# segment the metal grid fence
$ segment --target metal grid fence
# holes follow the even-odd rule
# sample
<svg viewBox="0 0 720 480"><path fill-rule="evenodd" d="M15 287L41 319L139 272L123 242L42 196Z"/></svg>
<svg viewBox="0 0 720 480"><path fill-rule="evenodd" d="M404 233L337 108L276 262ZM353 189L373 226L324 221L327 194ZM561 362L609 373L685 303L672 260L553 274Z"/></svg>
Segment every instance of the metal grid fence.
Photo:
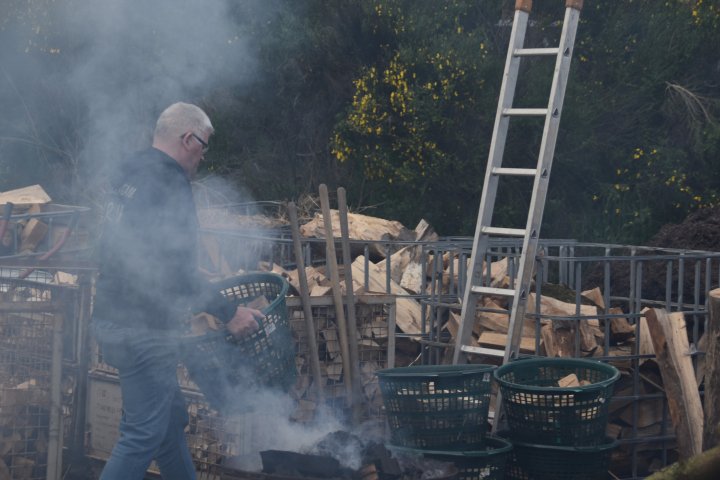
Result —
<svg viewBox="0 0 720 480"><path fill-rule="evenodd" d="M720 253L676 249L594 243L550 239L540 240L535 270L533 313L527 314L535 328L531 342L534 352L543 353L542 326L547 323L568 322L572 326L566 355L580 357L587 356L616 365L623 373L617 385L610 409L615 418L607 433L619 439L619 447L613 456L612 471L619 479L637 479L676 460L675 438L659 373L652 365L654 354L641 350L639 338L644 331L644 308L662 308L670 312L682 312L686 321L690 347L688 354L696 367L704 355L701 340L707 318L705 294L720 284ZM366 267L371 258L369 252L386 251L385 259L371 259L385 265L387 293L394 274L390 255L403 247L416 246L421 247L420 263L428 268L420 293L407 295L422 303L422 332L409 335L398 333L398 338L412 336L423 345L419 362L431 365L447 361L447 354L452 345L446 323L451 312L459 313L472 246L472 238L458 237L429 242L351 242L353 251L365 252ZM263 239L234 232L224 234L229 246L250 240L263 245L263 260L293 269L289 239L285 234ZM522 243L511 239L493 239L485 259L488 264L506 259L507 281L513 284ZM544 298L557 296L558 285L565 295L564 301L577 307L575 314L556 316L542 312ZM592 352L583 352L580 324L589 320L596 322L599 343ZM306 265L324 262L322 239L302 239ZM582 312L583 292L593 288L600 290L602 307L590 316ZM612 325L618 320L626 321L634 333L625 342L613 337ZM480 306L477 312L498 313L491 308ZM358 280L367 285L367 278Z"/></svg>
<svg viewBox="0 0 720 480"><path fill-rule="evenodd" d="M15 480L56 479L61 464L62 442L62 423L72 417L71 405L63 410L61 403L63 305L59 300L63 296L51 287L38 283L0 278L0 477Z"/></svg>

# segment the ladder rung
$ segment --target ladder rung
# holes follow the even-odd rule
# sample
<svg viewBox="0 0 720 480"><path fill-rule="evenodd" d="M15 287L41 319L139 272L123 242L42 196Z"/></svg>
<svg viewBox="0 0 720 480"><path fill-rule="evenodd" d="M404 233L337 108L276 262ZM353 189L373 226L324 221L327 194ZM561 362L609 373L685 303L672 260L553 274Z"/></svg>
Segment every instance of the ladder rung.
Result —
<svg viewBox="0 0 720 480"><path fill-rule="evenodd" d="M524 56L556 56L560 51L560 49L556 47L552 48L525 48L515 49L513 53L514 55L519 57Z"/></svg>
<svg viewBox="0 0 720 480"><path fill-rule="evenodd" d="M547 116L548 108L507 108L502 111L504 116Z"/></svg>
<svg viewBox="0 0 720 480"><path fill-rule="evenodd" d="M479 347L464 345L461 348L462 351L468 353L472 353L492 356L503 357L505 352L504 350L492 349L483 347Z"/></svg>
<svg viewBox="0 0 720 480"><path fill-rule="evenodd" d="M486 226L481 229L482 233L489 235L507 236L520 237L524 237L526 232L524 229L509 228L497 227Z"/></svg>
<svg viewBox="0 0 720 480"><path fill-rule="evenodd" d="M537 172L537 169L513 168L497 167L492 168L492 174L497 175L525 176L535 176Z"/></svg>
<svg viewBox="0 0 720 480"><path fill-rule="evenodd" d="M491 295L504 296L514 296L515 292L513 289L499 288L494 287L476 286L472 286L470 290L474 293Z"/></svg>

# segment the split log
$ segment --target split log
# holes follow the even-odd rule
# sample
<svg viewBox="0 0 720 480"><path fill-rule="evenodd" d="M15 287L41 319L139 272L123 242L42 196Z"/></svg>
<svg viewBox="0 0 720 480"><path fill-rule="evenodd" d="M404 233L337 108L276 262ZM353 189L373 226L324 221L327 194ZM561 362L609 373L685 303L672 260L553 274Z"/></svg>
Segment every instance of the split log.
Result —
<svg viewBox="0 0 720 480"><path fill-rule="evenodd" d="M483 307L478 309L476 317L476 322L485 329L501 333L508 333L510 312L503 308L491 298L483 298ZM522 336L531 337L535 336L535 323L533 319L529 318L525 318L523 323Z"/></svg>
<svg viewBox="0 0 720 480"><path fill-rule="evenodd" d="M0 205L3 205L7 203L12 203L19 208L27 207L34 204L45 204L50 202L51 198L44 190L41 186L36 184L31 186L21 188L0 193Z"/></svg>
<svg viewBox="0 0 720 480"><path fill-rule="evenodd" d="M22 230L20 236L21 241L20 248L20 252L34 252L46 236L49 228L47 224L35 218L30 218Z"/></svg>
<svg viewBox="0 0 720 480"><path fill-rule="evenodd" d="M355 213L348 213L348 220L349 238L353 240L386 241L407 240L414 240L415 234L397 221L392 221ZM300 234L305 237L325 238L325 226L322 214L316 213L313 219L300 227ZM338 239L341 235L338 210L330 209L331 222L333 226L333 237ZM384 246L380 243L374 243L370 247L374 254L383 258L387 255Z"/></svg>
<svg viewBox="0 0 720 480"><path fill-rule="evenodd" d="M643 429L655 425L661 425L664 420L663 412L664 406L663 399L657 398L653 399L643 399L636 402L636 404L631 404L625 407L617 418L620 419L629 425L634 425L639 429Z"/></svg>
<svg viewBox="0 0 720 480"><path fill-rule="evenodd" d="M581 292L581 296L586 299L590 301L594 304L599 308L605 310L605 304L603 296L601 291L599 287L595 287L595 288L584 291Z"/></svg>
<svg viewBox="0 0 720 480"><path fill-rule="evenodd" d="M389 259L391 272L391 279L400 285L408 291L415 294L421 293L425 269L421 263L422 245L409 245L392 254ZM439 238L427 221L421 220L416 227L414 231L415 235L415 241L434 241ZM387 265L387 261L378 262L378 266L383 272Z"/></svg>
<svg viewBox="0 0 720 480"><path fill-rule="evenodd" d="M390 294L397 295L396 302L396 324L404 333L411 334L420 334L422 331L422 312L421 307L418 301L412 298L407 298L407 292L398 284L390 280ZM367 293L386 293L386 274L372 262L368 262L368 282ZM353 281L361 285L364 281L365 277L365 256L358 256L352 264L352 273Z"/></svg>
<svg viewBox="0 0 720 480"><path fill-rule="evenodd" d="M498 350L504 350L508 343L508 335L506 334L486 331L481 333L478 339L478 344L483 347L492 348ZM530 337L521 337L520 348L520 353L535 353L535 339Z"/></svg>
<svg viewBox="0 0 720 480"><path fill-rule="evenodd" d="M705 405L704 411L705 417L705 430L703 446L707 449L720 444L720 288L709 291L708 300L709 317L703 343L706 347L705 364L705 395L704 399Z"/></svg>
<svg viewBox="0 0 720 480"><path fill-rule="evenodd" d="M570 358L575 357L575 334L571 329L565 328L554 328L552 324L546 324L541 327L541 334L542 344L545 350L546 356L551 357L565 357Z"/></svg>
<svg viewBox="0 0 720 480"><path fill-rule="evenodd" d="M691 360L684 316L682 312L669 313L662 309L649 309L646 313L646 317L664 384L671 418L676 432L680 458L687 459L700 453L702 449L704 416Z"/></svg>
<svg viewBox="0 0 720 480"><path fill-rule="evenodd" d="M54 275L53 282L59 285L78 285L78 275L60 271L56 271Z"/></svg>
<svg viewBox="0 0 720 480"><path fill-rule="evenodd" d="M610 319L610 333L614 342L624 342L636 336L636 327L630 324L626 317L615 317ZM621 308L614 307L609 310L609 314L622 314L623 312Z"/></svg>
<svg viewBox="0 0 720 480"><path fill-rule="evenodd" d="M577 305L562 301L542 294L540 298L540 311L541 315L553 318L552 322L554 330L565 329L570 331L573 336L576 328L580 336L580 349L584 352L591 353L597 349L598 345L595 336L596 332L587 326L589 321L597 323L598 307L591 305L579 305L579 314ZM574 356L574 340L570 344L566 331L558 334L561 338L559 342L555 342L557 346L561 346L562 353L558 356ZM537 305L535 292L529 294L527 308L527 314L536 314ZM578 317L582 318L564 321L561 317Z"/></svg>
<svg viewBox="0 0 720 480"><path fill-rule="evenodd" d="M655 350L651 333L645 315L649 309L646 308L641 311L643 315L638 319L636 327L636 342L638 342L638 353L641 355L655 355ZM648 358L640 358L640 365L641 365L650 359Z"/></svg>

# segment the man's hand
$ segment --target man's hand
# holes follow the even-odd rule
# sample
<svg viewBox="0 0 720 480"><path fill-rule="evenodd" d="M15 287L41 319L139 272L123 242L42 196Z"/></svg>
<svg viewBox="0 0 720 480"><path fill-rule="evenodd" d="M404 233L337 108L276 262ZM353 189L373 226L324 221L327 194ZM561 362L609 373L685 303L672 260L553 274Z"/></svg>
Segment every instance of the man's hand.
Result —
<svg viewBox="0 0 720 480"><path fill-rule="evenodd" d="M266 316L260 311L255 309L239 306L236 311L234 316L226 325L228 331L232 334L234 338L239 339L251 334L259 329L259 325L258 321Z"/></svg>

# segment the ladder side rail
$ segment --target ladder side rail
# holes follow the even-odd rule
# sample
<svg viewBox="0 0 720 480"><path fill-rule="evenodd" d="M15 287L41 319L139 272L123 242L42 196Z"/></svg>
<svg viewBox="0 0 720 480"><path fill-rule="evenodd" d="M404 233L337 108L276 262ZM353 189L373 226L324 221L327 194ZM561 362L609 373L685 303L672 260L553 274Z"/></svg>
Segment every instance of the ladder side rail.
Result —
<svg viewBox="0 0 720 480"><path fill-rule="evenodd" d="M519 347L521 339L529 287L531 283L539 236L550 175L563 103L580 11L571 5L566 10L560 42L560 52L557 58L551 92L538 161L538 171L535 180L525 236L523 242L523 253L524 261L520 263L520 267L517 278L520 288L516 289L509 322L509 345L504 356L504 363L519 356Z"/></svg>
<svg viewBox="0 0 720 480"><path fill-rule="evenodd" d="M462 346L468 343L471 336L477 302L477 296L472 291L472 286L481 283L483 261L488 244L488 236L482 233L482 228L491 221L496 197L498 180L497 176L493 174L493 168L501 166L506 141L509 118L503 114L503 110L512 106L519 67L520 57L515 56L513 52L523 46L528 22L529 12L519 9L515 9L514 18L510 41L510 47L507 54L490 148L487 167L474 238L471 261L467 271L466 284L463 294L461 316L459 330L456 335L456 343L453 356L453 364L457 364L464 356Z"/></svg>

